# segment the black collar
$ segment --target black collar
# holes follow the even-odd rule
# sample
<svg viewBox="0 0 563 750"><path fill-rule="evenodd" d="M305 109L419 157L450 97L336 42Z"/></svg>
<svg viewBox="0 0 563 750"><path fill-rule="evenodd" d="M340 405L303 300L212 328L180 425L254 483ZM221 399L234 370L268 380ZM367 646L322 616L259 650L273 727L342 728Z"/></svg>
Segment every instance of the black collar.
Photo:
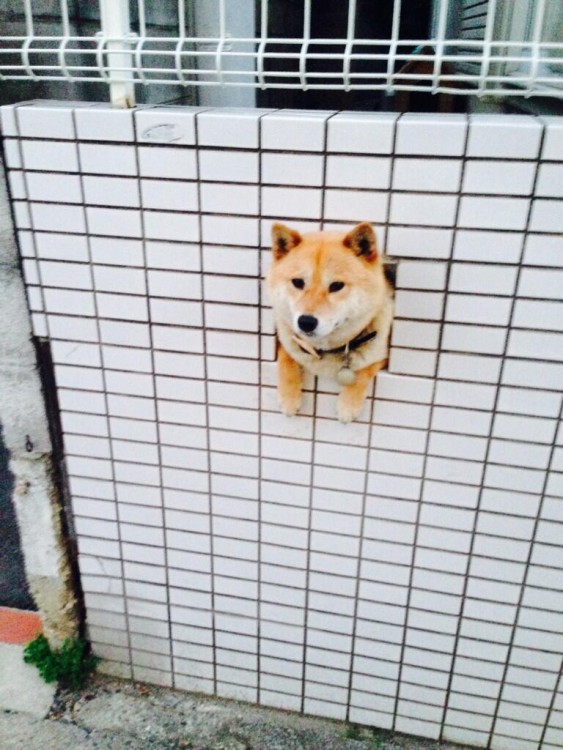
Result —
<svg viewBox="0 0 563 750"><path fill-rule="evenodd" d="M376 337L378 331L373 331L366 334L360 334L344 345L331 349L326 350L320 349L315 349L311 347L315 351L318 358L319 358L326 354L338 354L353 351L359 348L364 344ZM307 353L311 354L313 353L300 344L299 340L296 338L295 340L303 351Z"/></svg>

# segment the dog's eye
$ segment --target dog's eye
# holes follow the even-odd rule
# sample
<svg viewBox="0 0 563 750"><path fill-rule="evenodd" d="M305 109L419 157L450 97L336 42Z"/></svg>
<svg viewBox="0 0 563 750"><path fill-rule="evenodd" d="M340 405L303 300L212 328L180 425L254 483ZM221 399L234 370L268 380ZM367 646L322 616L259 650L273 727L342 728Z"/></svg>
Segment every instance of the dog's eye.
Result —
<svg viewBox="0 0 563 750"><path fill-rule="evenodd" d="M336 282L332 282L329 286L329 292L331 293L340 291L345 286L344 282L338 281L334 281Z"/></svg>
<svg viewBox="0 0 563 750"><path fill-rule="evenodd" d="M303 279L299 278L294 278L291 280L294 287L298 289L303 289L305 285L305 283Z"/></svg>

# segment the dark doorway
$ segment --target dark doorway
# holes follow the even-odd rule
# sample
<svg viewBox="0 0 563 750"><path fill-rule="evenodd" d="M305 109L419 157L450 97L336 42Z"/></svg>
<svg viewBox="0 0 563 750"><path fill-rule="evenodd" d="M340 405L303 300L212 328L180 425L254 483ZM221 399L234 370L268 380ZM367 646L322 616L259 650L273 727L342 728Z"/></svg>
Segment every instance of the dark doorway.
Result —
<svg viewBox="0 0 563 750"><path fill-rule="evenodd" d="M381 90L345 90L310 89L306 91L295 89L270 88L257 91L257 106L262 107L377 111L392 108L391 99ZM310 40L326 39L326 44L312 43L307 53L343 55L344 44L329 44L330 39L347 39L348 3L342 0L312 0ZM356 39L385 40L392 35L394 0L357 0L354 35ZM304 0L269 0L268 36L283 39L302 39L304 27ZM278 59L277 55L291 53L298 54L302 48L299 42L285 44L267 44L265 51L265 83L270 84L295 84L299 79L299 59ZM399 31L399 39L426 39L429 32L432 4L425 0L403 0ZM309 57L306 64L307 81L310 85L330 81L341 87L343 66L342 59L318 60ZM365 81L381 83L387 70L387 60L355 60L351 62L350 73L373 74ZM389 45L356 45L352 49L354 54L388 54ZM257 6L257 36L260 36L260 2ZM318 73L334 73L334 78L320 78ZM412 52L412 48L401 45L401 53ZM266 58L270 52L272 59Z"/></svg>

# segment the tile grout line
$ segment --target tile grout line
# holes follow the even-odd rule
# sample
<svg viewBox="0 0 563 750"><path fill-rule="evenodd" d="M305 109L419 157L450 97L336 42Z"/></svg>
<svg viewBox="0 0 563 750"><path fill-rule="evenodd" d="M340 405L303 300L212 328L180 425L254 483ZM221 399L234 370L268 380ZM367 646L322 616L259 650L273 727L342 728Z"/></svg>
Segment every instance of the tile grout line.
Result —
<svg viewBox="0 0 563 750"><path fill-rule="evenodd" d="M303 609L304 618L303 631L303 653L301 679L302 689L300 713L306 713L307 687L307 662L309 619L309 590L312 530L315 464L316 408L318 396L318 378L314 376L314 381L312 397L313 402L312 413L310 417L312 430L310 439L311 445L311 456L309 476L308 500L307 537L305 577L305 593ZM329 120L335 115L329 115L323 122L323 144L322 148L323 164L323 175L321 189L320 225L321 231L324 223L327 165L327 149Z"/></svg>
<svg viewBox="0 0 563 750"><path fill-rule="evenodd" d="M404 616L403 635L402 639L393 716L393 730L396 730L399 713L400 698L405 655L411 610L411 602L416 564L416 554L418 547L418 537L420 529L425 485L425 478L429 456L429 449L438 380L439 357L444 333L447 290L450 276L458 220L461 204L461 193L470 127L469 117L466 115L462 154L457 157L461 164L459 180L459 188L456 194L456 204L450 250L448 258L440 318L440 328L436 351L436 359L432 384L432 391L429 403L428 424L422 461L420 484L416 516L414 523L414 536L411 563Z"/></svg>
<svg viewBox="0 0 563 750"><path fill-rule="evenodd" d="M352 695L355 672L354 667L356 656L356 645L359 603L360 599L361 569L363 561L364 534L370 465L371 461L371 443L374 425L376 392L377 388L377 374L369 395L369 407L368 428L365 463L360 522L358 556L356 570L356 578L351 645L349 678L347 688L346 722L350 722L350 715L352 708ZM389 183L389 196L387 204L383 243L384 253L387 257L388 232L392 198L391 187L393 180L398 124L401 117L400 113L393 122L393 131L391 149ZM388 345L390 358L391 342L391 331Z"/></svg>
<svg viewBox="0 0 563 750"><path fill-rule="evenodd" d="M527 231L531 217L535 188L538 177L538 167L544 135L544 129L542 128L533 186L530 194L525 231L523 236L517 273L511 298L509 319L507 327L507 333L502 357L500 361L499 372L495 390L494 401L491 407L491 419L489 427L481 477L475 511L473 530L471 537L461 598L461 606L456 631L446 699L442 716L440 738L446 729L447 717L451 696L451 687L455 671L462 626L464 619L467 590L470 578L470 569L477 532L481 509L483 494L485 488L486 476L494 430L494 425L498 411L498 405L501 392L504 369L508 356L509 336L514 313L518 285L522 269L522 262ZM494 727L505 677L506 670L500 683L498 683L499 695L493 715L493 723L486 746L489 748L493 737Z"/></svg>
<svg viewBox="0 0 563 750"><path fill-rule="evenodd" d="M147 330L149 338L149 349L151 361L151 377L155 414L156 445L158 464L160 507L163 538L164 571L164 583L166 595L167 621L169 660L171 687L175 687L175 678L172 623L171 618L170 569L168 563L168 532L165 508L163 471L162 446L160 428L159 401L156 374L155 351L153 336L153 329L147 253L145 223L143 205L141 170L139 151L139 138L137 118L138 109L131 112L131 126L133 133L133 146L135 154L135 161L137 173L135 179L138 193L141 228L141 240L144 268L143 266L147 311Z"/></svg>
<svg viewBox="0 0 563 750"><path fill-rule="evenodd" d="M116 517L116 528L122 579L121 582L127 644L129 659L130 676L134 679L133 653L132 649L127 582L125 571L120 511L117 494L117 483L112 442L112 434L103 349L96 287L92 257L88 217L85 201L83 178L81 168L80 142L77 133L76 110L71 110L78 168L79 181L83 206L82 207L88 256L88 263L90 274L93 304L94 308L94 319L96 327L98 348L101 362L100 374L102 378L106 425L108 437L109 459Z"/></svg>
<svg viewBox="0 0 563 750"><path fill-rule="evenodd" d="M263 219L262 214L262 168L263 164L262 137L262 120L266 115L262 114L257 119L258 155L258 229L258 319L258 401L258 480L257 523L258 527L257 544L257 584L256 639L257 702L260 706L262 702L262 530L262 479L263 459L262 450L263 446L262 419L263 346L262 329L264 310L263 304L264 276L264 258L262 244Z"/></svg>
<svg viewBox="0 0 563 750"><path fill-rule="evenodd" d="M554 716L557 710L556 703L560 690L563 685L563 659L562 659L558 675L553 689L549 707L548 707L545 721L538 744L538 750L542 750L544 745L546 735L549 728L552 716Z"/></svg>
<svg viewBox="0 0 563 750"><path fill-rule="evenodd" d="M557 427L554 431L553 441L551 445L549 461L540 495L540 500L535 518L526 561L524 576L520 588L518 601L515 606L515 614L514 621L511 627L511 633L500 686L493 718L493 722L490 732L488 748L494 740L496 726L502 701L512 654L514 647L514 643L524 602L524 597L528 583L528 575L532 567L532 557L547 491L547 487L549 480L556 448ZM563 416L563 400L562 398L559 416L558 424L562 424Z"/></svg>
<svg viewBox="0 0 563 750"><path fill-rule="evenodd" d="M204 281L203 218L201 208L201 197L199 126L199 113L194 113L194 120L195 142L194 147L196 163L198 214L198 224L200 263L200 282L202 294L201 305L203 340L203 376L205 407L205 434L207 458L207 476L209 511L209 555L211 586L211 623L212 637L211 641L212 653L213 693L218 696L217 659L217 637L214 546L213 501L212 473L210 451L210 415L208 377L206 322L206 297Z"/></svg>

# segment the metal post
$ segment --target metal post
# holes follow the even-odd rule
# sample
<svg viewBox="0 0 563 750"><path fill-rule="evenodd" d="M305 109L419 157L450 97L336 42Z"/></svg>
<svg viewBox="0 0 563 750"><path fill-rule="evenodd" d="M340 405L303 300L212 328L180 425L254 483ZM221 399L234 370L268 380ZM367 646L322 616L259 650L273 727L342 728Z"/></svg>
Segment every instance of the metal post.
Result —
<svg viewBox="0 0 563 750"><path fill-rule="evenodd" d="M128 40L131 34L130 23L129 5L128 0L100 0L100 8L103 48L107 50L107 64L105 77L109 84L111 104L117 107L126 108L134 106L135 102L134 84L132 80L134 72L131 44Z"/></svg>

